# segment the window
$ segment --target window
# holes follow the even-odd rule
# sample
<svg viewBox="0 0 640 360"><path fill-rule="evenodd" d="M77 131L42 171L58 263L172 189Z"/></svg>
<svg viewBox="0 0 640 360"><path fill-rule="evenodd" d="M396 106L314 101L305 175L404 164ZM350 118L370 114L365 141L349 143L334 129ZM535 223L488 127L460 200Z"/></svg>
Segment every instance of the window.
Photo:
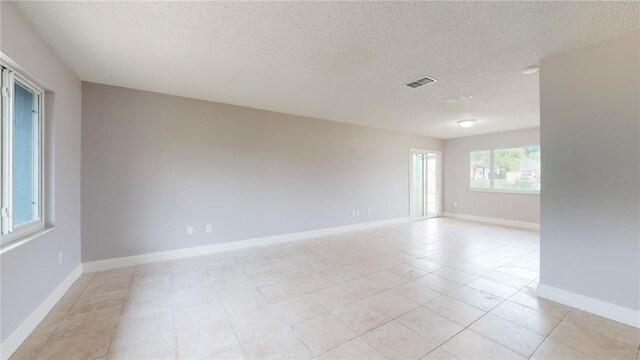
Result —
<svg viewBox="0 0 640 360"><path fill-rule="evenodd" d="M469 152L469 164L470 168L469 189L474 190L478 190L523 193L539 193L541 188L540 178L541 174L541 167L540 146L525 147L502 149Z"/></svg>
<svg viewBox="0 0 640 360"><path fill-rule="evenodd" d="M1 127L2 131L0 151L1 165L1 189L0 193L1 211L1 243L4 244L44 228L43 200L43 143L42 139L43 129L42 113L43 103L43 93L39 88L8 68L2 67L2 112Z"/></svg>
<svg viewBox="0 0 640 360"><path fill-rule="evenodd" d="M473 188L478 188L487 189L491 188L491 182L490 178L491 172L491 151L475 151L470 153L470 172L471 170L470 187Z"/></svg>

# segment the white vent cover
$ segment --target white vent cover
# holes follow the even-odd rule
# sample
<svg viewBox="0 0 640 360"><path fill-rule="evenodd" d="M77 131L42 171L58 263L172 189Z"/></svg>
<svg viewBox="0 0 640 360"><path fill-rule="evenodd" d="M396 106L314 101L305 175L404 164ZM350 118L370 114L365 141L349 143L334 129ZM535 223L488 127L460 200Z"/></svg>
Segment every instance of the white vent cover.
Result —
<svg viewBox="0 0 640 360"><path fill-rule="evenodd" d="M459 102L469 100L473 98L474 97L469 94L468 94L464 93L466 94L462 94L445 98L442 99L443 102L448 103Z"/></svg>
<svg viewBox="0 0 640 360"><path fill-rule="evenodd" d="M419 79L405 84L405 86L411 87L412 88L416 88L433 83L437 82L437 80L433 78L426 76L424 77Z"/></svg>

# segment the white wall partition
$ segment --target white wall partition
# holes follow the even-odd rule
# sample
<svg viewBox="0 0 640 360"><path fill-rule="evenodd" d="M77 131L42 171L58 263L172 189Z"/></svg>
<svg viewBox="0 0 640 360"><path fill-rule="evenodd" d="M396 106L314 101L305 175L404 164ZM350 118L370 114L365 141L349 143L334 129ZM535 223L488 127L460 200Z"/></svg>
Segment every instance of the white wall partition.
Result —
<svg viewBox="0 0 640 360"><path fill-rule="evenodd" d="M541 143L543 155L542 169L541 258L539 295L579 308L640 327L640 29L599 43L541 60Z"/></svg>

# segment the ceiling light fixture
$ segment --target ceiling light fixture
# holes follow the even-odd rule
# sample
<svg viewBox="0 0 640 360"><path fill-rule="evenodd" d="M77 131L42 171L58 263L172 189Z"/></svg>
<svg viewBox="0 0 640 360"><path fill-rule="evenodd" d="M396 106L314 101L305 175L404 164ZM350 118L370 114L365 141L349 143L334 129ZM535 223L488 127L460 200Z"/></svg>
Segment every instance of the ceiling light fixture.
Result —
<svg viewBox="0 0 640 360"><path fill-rule="evenodd" d="M476 119L465 119L457 122L459 126L460 126L463 128L469 128L469 127L473 126L476 121Z"/></svg>
<svg viewBox="0 0 640 360"><path fill-rule="evenodd" d="M527 75L537 73L539 70L539 66L535 65L532 65L522 70L522 74Z"/></svg>

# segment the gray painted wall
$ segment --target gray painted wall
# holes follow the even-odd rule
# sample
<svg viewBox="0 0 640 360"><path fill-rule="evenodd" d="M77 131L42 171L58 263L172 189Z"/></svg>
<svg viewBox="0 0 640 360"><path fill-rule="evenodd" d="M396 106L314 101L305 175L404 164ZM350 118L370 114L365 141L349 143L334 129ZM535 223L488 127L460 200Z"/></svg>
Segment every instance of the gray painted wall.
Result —
<svg viewBox="0 0 640 360"><path fill-rule="evenodd" d="M542 164L541 283L632 309L640 309L640 72L640 31L634 31L603 42L541 60L541 143L544 160ZM610 179L636 179L631 181L611 182Z"/></svg>
<svg viewBox="0 0 640 360"><path fill-rule="evenodd" d="M472 191L467 190L469 174L468 151L518 147L540 144L540 128L514 131L446 140L444 146L444 212L486 217L536 223L540 223L540 195L499 193ZM542 156L546 162L545 149L541 149ZM457 201L457 207L453 206Z"/></svg>
<svg viewBox="0 0 640 360"><path fill-rule="evenodd" d="M98 84L83 83L82 130L82 262L282 234L409 216L409 147L441 150L441 141L364 127ZM204 232L206 223L214 226L211 235ZM187 225L194 225L194 235L186 235ZM360 210L360 216L352 217L352 210Z"/></svg>
<svg viewBox="0 0 640 360"><path fill-rule="evenodd" d="M3 342L80 263L80 183L81 83L21 16L12 3L3 1L1 7L0 49L4 55L18 64L25 70L27 76L46 89L45 106L46 146L47 156L46 179L47 222L56 226L56 230L5 252L0 255L0 337ZM58 265L58 254L63 251L63 263Z"/></svg>

